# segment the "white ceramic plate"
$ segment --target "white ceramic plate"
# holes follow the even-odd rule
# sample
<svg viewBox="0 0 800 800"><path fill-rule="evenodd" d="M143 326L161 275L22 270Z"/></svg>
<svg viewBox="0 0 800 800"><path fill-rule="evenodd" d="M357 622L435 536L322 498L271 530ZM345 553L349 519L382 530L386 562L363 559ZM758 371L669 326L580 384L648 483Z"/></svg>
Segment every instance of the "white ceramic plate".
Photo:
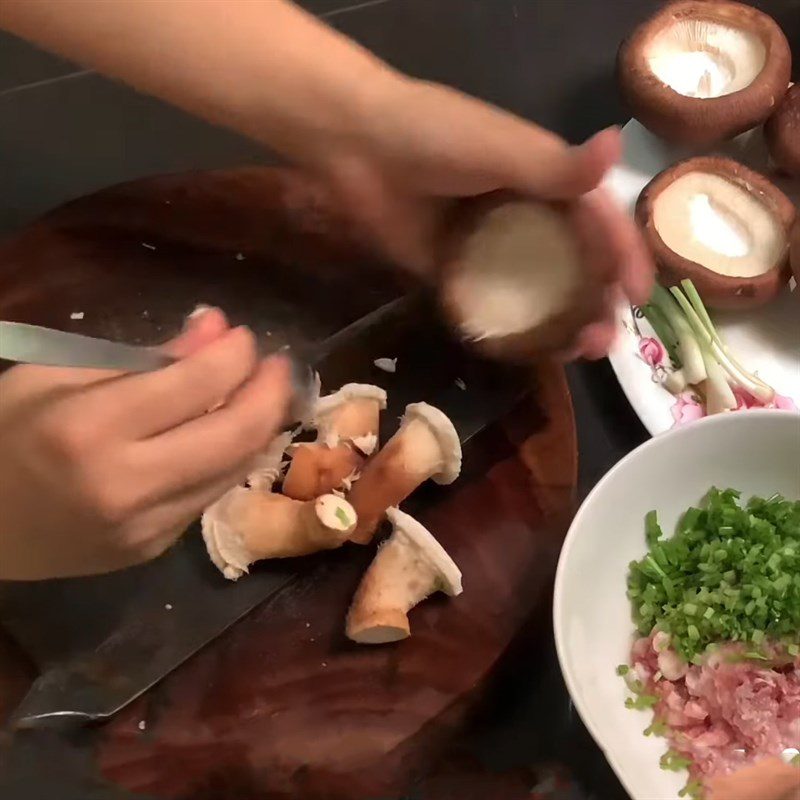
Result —
<svg viewBox="0 0 800 800"><path fill-rule="evenodd" d="M725 341L743 364L800 407L800 300L787 290L782 297L762 309L750 312L712 312L713 319ZM609 357L623 390L638 416L653 436L673 427L675 398L654 381L651 368L640 356L637 325L644 336L651 335L646 321L633 319L628 305L619 309L620 333ZM606 185L619 202L632 211L641 190L655 175L677 161L694 154L671 147L647 131L637 122L631 121L624 128L624 157L622 165L609 174ZM767 155L760 129L733 140L720 152L763 172L767 170ZM786 181L778 184L800 205L800 181Z"/></svg>
<svg viewBox="0 0 800 800"><path fill-rule="evenodd" d="M629 562L645 555L644 516L655 507L665 531L673 530L683 510L699 502L711 486L740 489L746 497L779 492L792 499L800 499L800 414L756 409L741 414L717 415L650 440L617 464L593 490L574 519L560 557L554 594L554 626L561 669L578 712L633 800L676 800L687 775L661 771L658 761L667 748L665 740L642 735L652 718L652 712L631 711L623 706L627 693L624 681L616 675L615 667L628 662L634 631L625 585Z"/></svg>

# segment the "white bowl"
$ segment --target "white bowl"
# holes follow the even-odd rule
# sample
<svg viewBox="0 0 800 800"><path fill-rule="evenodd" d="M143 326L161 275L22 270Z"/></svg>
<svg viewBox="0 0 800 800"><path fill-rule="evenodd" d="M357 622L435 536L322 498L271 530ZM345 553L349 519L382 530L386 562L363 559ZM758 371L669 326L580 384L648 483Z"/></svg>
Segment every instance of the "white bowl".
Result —
<svg viewBox="0 0 800 800"><path fill-rule="evenodd" d="M625 585L629 562L645 555L644 516L654 508L666 533L672 531L683 511L700 501L711 487L740 489L745 499L753 495L768 496L777 492L791 499L800 499L800 414L773 410L753 410L745 413L714 416L650 440L619 462L595 487L574 519L560 557L555 586L554 625L558 655L565 680L579 714L633 800L678 800L678 793L686 781L686 774L661 771L658 758L666 751L665 739L643 736L653 713L625 709L624 702L627 695L624 681L615 674L617 665L628 662L634 631Z"/></svg>

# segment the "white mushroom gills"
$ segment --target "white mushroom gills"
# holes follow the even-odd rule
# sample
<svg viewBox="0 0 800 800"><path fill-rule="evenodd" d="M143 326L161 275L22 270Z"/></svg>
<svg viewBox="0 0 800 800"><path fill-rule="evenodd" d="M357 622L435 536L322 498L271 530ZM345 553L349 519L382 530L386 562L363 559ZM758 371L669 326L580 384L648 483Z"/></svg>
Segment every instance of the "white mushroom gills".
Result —
<svg viewBox="0 0 800 800"><path fill-rule="evenodd" d="M435 591L441 591L453 597L462 593L462 573L443 547L427 529L413 518L396 508L387 510L387 515L393 526L392 535L379 550L357 592L348 616L347 635L354 641L364 644L383 644L406 638L410 633L407 613Z"/></svg>
<svg viewBox="0 0 800 800"><path fill-rule="evenodd" d="M651 70L657 78L680 95L693 98L710 99L730 95L751 85L765 67L767 55L766 49L760 37L751 31L710 20L680 20L658 33L651 42L645 56Z"/></svg>
<svg viewBox="0 0 800 800"><path fill-rule="evenodd" d="M398 434L402 433L408 441L407 452L413 456L413 465L408 458L405 466L422 473L430 474L433 481L444 485L454 482L460 474L462 462L462 450L458 434L450 419L440 410L426 403L415 403L407 406ZM435 471L431 475L432 464Z"/></svg>
<svg viewBox="0 0 800 800"><path fill-rule="evenodd" d="M377 447L378 442L377 437L380 412L387 407L387 392L376 385L351 383L343 386L337 392L318 399L314 408L312 424L318 431L317 441L334 448L342 441L349 441L366 455L371 455Z"/></svg>
<svg viewBox="0 0 800 800"><path fill-rule="evenodd" d="M545 203L527 202L510 202L491 210L464 243L458 271L450 281L451 300L458 314L463 337L474 341L523 333L536 327L564 309L581 281L581 258L572 228L562 212Z"/></svg>
<svg viewBox="0 0 800 800"><path fill-rule="evenodd" d="M757 196L738 184L720 175L695 171L681 176L660 192L653 204L653 224L662 241L675 253L721 275L739 278L751 278L769 272L785 252L787 237L781 223Z"/></svg>

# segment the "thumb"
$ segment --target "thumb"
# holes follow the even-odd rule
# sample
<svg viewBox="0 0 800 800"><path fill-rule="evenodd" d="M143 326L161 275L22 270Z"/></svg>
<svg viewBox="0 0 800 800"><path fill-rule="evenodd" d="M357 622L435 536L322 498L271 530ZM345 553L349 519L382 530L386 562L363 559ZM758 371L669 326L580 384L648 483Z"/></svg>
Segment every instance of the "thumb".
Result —
<svg viewBox="0 0 800 800"><path fill-rule="evenodd" d="M622 153L622 140L619 128L611 127L598 133L581 145L575 146L566 146L556 140L552 142L547 152L543 152L541 141L536 141L536 154L526 165L525 169L517 174L512 187L525 194L545 199L573 199L596 188L609 169L620 160Z"/></svg>

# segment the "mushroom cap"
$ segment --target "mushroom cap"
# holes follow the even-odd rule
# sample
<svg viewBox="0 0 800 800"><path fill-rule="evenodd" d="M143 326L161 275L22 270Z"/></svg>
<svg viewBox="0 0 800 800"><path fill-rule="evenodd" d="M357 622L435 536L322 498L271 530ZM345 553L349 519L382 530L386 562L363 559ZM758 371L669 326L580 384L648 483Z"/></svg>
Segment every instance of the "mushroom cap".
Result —
<svg viewBox="0 0 800 800"><path fill-rule="evenodd" d="M747 308L766 303L782 290L788 280L788 235L796 214L793 203L765 177L730 159L719 157L701 157L679 162L656 176L643 190L636 204L636 219L653 254L663 283L669 286L678 284L682 279L691 279L707 306L715 308ZM714 235L718 223L721 227L737 226L743 228L743 250L717 254L711 244L719 244ZM659 230L659 199L663 193L677 192L682 185L687 193L684 211L663 211L663 227ZM725 274L696 261L703 255L738 270L739 274ZM695 197L704 200L697 213L708 214L695 230L689 204ZM718 203L709 194L721 187L731 196ZM728 247L736 242L724 231L720 239ZM678 226L682 218L687 227L685 241ZM772 263L755 264L759 255ZM678 239L682 252L675 252ZM669 202L678 203L681 198L674 198ZM670 239L669 245L661 235Z"/></svg>
<svg viewBox="0 0 800 800"><path fill-rule="evenodd" d="M407 405L400 427L412 420L417 419L423 421L430 428L437 440L441 449L444 463L441 472L431 478L434 482L444 485L454 482L460 476L462 461L462 449L458 434L452 422L441 410L427 403L422 402Z"/></svg>
<svg viewBox="0 0 800 800"><path fill-rule="evenodd" d="M800 214L798 214L793 227L790 239L790 254L791 266L794 273L795 279L798 285L794 291L800 296Z"/></svg>
<svg viewBox="0 0 800 800"><path fill-rule="evenodd" d="M585 268L598 262L586 249L585 236L576 236L576 231L589 231L583 204L533 201L504 191L461 202L447 237L441 262L439 296L445 314L466 341L489 357L507 361L526 362L541 355L569 349L578 331L598 317L603 304L597 301L613 276Z"/></svg>
<svg viewBox="0 0 800 800"><path fill-rule="evenodd" d="M795 84L789 88L783 100L776 111L767 122L764 129L765 137L772 159L779 168L794 177L800 177L800 84Z"/></svg>
<svg viewBox="0 0 800 800"><path fill-rule="evenodd" d="M387 403L387 394L385 390L375 385L354 383L344 385L336 392L320 398L317 402L314 411L315 420L347 402L356 399L373 400L379 403L380 410L385 410Z"/></svg>
<svg viewBox="0 0 800 800"><path fill-rule="evenodd" d="M441 590L452 597L462 593L462 573L451 557L444 548L426 528L414 518L397 508L389 508L385 514L393 526L393 536L403 537L413 546L420 556L441 577Z"/></svg>
<svg viewBox="0 0 800 800"><path fill-rule="evenodd" d="M201 530L210 559L225 577L234 581L248 572L252 559L250 552L245 546L241 534L230 524L229 511L232 504L236 502L241 494L251 491L243 487L235 487L204 511L201 520Z"/></svg>
<svg viewBox="0 0 800 800"><path fill-rule="evenodd" d="M767 118L786 92L791 72L791 51L786 37L773 19L756 8L728 0L680 0L667 4L632 33L620 47L617 63L618 82L632 113L646 128L670 141L691 145L706 145L725 140L758 126Z"/></svg>

